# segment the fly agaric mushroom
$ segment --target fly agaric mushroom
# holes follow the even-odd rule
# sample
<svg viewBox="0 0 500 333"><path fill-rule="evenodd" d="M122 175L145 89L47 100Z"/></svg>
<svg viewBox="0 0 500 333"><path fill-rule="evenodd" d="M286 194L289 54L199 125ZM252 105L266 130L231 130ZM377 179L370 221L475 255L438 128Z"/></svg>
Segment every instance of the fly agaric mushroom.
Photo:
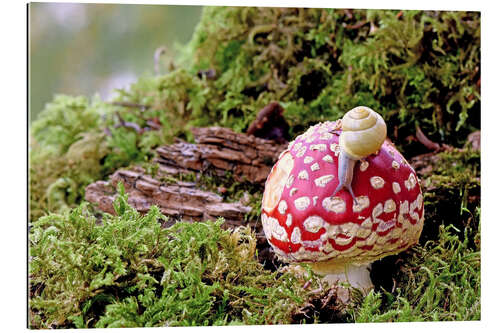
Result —
<svg viewBox="0 0 500 333"><path fill-rule="evenodd" d="M386 140L386 126L379 114L366 107L357 107L346 114L343 119L335 122L329 121L312 126L304 133L296 138L281 155L268 176L262 202L262 223L266 237L280 259L290 263L302 262L309 263L312 269L331 283L347 281L351 285L366 293L373 287L370 277L369 268L372 262L386 256L398 253L410 247L418 241L423 225L424 215L423 198L418 180L415 172L405 159L390 142ZM375 130L375 134L365 132Z"/></svg>

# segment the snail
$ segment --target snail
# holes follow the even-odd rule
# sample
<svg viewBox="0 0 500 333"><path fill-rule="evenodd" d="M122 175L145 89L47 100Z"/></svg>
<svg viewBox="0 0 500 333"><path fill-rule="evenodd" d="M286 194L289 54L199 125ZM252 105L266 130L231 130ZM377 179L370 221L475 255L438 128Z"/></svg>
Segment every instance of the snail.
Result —
<svg viewBox="0 0 500 333"><path fill-rule="evenodd" d="M356 205L358 204L352 189L351 184L353 177L353 172L357 161L370 155L377 152L381 147L387 135L387 128L385 123L381 116L370 108L363 106L358 106L345 114L341 121L342 127L342 132L339 139L339 143L341 150L339 157L338 172L339 183L332 196L335 196L342 188L346 188L351 195Z"/></svg>

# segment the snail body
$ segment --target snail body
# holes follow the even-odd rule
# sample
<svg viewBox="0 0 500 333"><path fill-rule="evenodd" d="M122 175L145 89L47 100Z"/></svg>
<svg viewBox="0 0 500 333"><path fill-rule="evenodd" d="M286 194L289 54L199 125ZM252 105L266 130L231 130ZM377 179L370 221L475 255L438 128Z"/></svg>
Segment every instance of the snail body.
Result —
<svg viewBox="0 0 500 333"><path fill-rule="evenodd" d="M342 119L342 132L339 139L339 143L341 150L339 157L338 172L339 184L333 194L334 195L343 188L347 189L357 204L351 185L353 177L354 167L357 161L370 155L377 152L383 144L387 134L387 128L385 123L381 116L370 108L363 106L359 106L346 113Z"/></svg>

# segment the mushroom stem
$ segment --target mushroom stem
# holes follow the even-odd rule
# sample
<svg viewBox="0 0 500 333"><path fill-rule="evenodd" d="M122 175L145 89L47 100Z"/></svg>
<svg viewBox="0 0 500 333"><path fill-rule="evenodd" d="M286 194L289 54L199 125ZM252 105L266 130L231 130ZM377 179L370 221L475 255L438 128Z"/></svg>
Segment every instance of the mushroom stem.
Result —
<svg viewBox="0 0 500 333"><path fill-rule="evenodd" d="M321 262L310 263L311 268L315 273L324 277L323 279L331 285L336 285L345 282L347 282L350 286L361 290L364 295L366 295L374 288L370 276L371 263L365 264L357 264L347 263L341 264L325 261Z"/></svg>

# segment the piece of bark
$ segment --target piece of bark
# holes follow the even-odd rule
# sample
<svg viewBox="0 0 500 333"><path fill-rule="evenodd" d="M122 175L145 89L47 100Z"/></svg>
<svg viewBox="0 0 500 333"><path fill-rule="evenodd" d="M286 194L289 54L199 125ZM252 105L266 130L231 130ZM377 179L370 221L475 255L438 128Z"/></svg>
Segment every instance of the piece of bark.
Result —
<svg viewBox="0 0 500 333"><path fill-rule="evenodd" d="M251 124L246 132L247 134L266 139L273 140L279 143L286 143L289 139L289 125L283 116L284 110L278 102L271 102L259 111L255 120Z"/></svg>
<svg viewBox="0 0 500 333"><path fill-rule="evenodd" d="M97 181L86 188L86 200L97 204L99 209L110 214L114 214L113 202L117 195L116 188L119 182L123 183L125 190L128 195L128 203L142 213L146 213L152 205L157 205L162 213L170 217L168 225L172 225L176 220L193 221L215 220L219 217L225 218L225 227L245 225L245 215L251 211L251 207L245 206L238 202L231 203L223 202L223 198L217 194L211 192L198 189L195 183L180 181L174 184L168 184L145 174L142 168L137 167L131 170L118 170L111 176L109 181Z"/></svg>
<svg viewBox="0 0 500 333"><path fill-rule="evenodd" d="M229 129L217 127L195 128L191 131L195 138L196 144L179 141L171 145L159 147L156 151L158 156L154 161L159 164L159 172L167 174L175 174L191 172L203 172L210 171L219 176L223 176L230 171L235 181L241 182L246 180L255 183L264 184L272 166L277 160L281 152L286 148L288 144L277 144L276 142L241 133L236 133Z"/></svg>

